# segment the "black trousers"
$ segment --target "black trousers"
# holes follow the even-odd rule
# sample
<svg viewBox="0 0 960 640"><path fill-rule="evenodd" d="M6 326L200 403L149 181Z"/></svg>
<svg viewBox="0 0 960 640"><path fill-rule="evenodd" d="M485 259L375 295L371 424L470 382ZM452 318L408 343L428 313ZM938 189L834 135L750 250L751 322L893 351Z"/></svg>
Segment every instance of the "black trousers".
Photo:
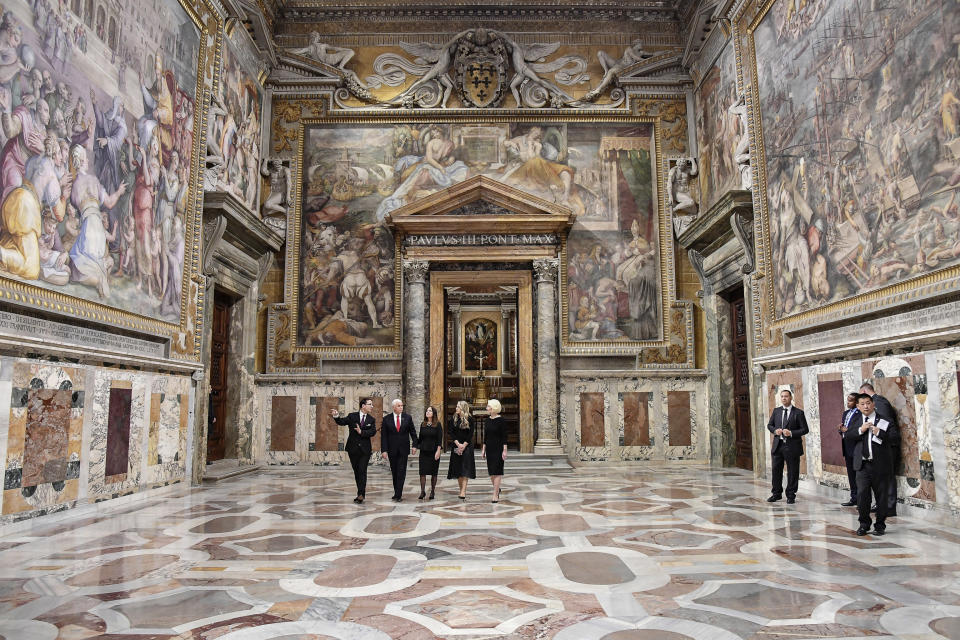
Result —
<svg viewBox="0 0 960 640"><path fill-rule="evenodd" d="M880 464L864 461L856 477L857 482L858 500L857 506L860 524L868 529L871 524L871 503L874 496L877 504L875 528L879 530L885 529L885 521L888 511L888 504L887 497L890 480L889 469L882 469Z"/></svg>
<svg viewBox="0 0 960 640"><path fill-rule="evenodd" d="M365 492L367 480L367 472L369 460L371 454L358 451L348 452L351 465L354 473L358 496L365 497Z"/></svg>
<svg viewBox="0 0 960 640"><path fill-rule="evenodd" d="M857 475L856 471L853 466L853 457L844 456L850 490L850 502L857 502L858 498L858 493L856 477Z"/></svg>
<svg viewBox="0 0 960 640"><path fill-rule="evenodd" d="M778 452L772 454L773 469L772 470L772 494L779 497L784 494L783 484L783 474L784 464L786 464L787 470L787 484L785 493L788 499L796 497L799 481L799 476L800 460L799 456L784 456Z"/></svg>
<svg viewBox="0 0 960 640"><path fill-rule="evenodd" d="M393 497L398 498L402 496L403 486L405 482L406 473L409 454L388 454L388 457L390 465L393 482L394 493Z"/></svg>
<svg viewBox="0 0 960 640"><path fill-rule="evenodd" d="M895 514L896 512L898 498L897 494L898 484L896 475L901 458L901 447L891 447L891 452L894 462L893 471L890 476L887 494L887 500L888 514Z"/></svg>

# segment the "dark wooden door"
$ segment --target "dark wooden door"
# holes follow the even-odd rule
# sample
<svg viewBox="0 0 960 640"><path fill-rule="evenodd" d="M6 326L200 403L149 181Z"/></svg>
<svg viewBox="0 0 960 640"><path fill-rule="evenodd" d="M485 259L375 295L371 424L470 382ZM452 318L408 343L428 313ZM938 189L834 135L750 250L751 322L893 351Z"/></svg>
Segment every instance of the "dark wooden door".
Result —
<svg viewBox="0 0 960 640"><path fill-rule="evenodd" d="M208 417L207 448L207 462L223 459L225 454L226 399L228 382L227 375L227 355L229 347L229 318L231 301L225 296L219 294L215 296L211 334L210 389Z"/></svg>
<svg viewBox="0 0 960 640"><path fill-rule="evenodd" d="M745 304L742 290L738 290L734 298L730 301L731 325L733 335L732 348L733 352L734 382L733 389L735 412L735 442L736 458L735 463L738 468L753 470L751 415L750 414L749 373L750 368L747 349L748 331Z"/></svg>

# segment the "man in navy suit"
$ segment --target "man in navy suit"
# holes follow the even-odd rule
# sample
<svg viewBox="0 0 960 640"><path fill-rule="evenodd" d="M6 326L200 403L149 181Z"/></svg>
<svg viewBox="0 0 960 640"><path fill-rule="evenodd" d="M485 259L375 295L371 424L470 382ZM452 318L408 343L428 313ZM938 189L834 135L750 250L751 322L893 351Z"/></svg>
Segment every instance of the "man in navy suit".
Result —
<svg viewBox="0 0 960 640"><path fill-rule="evenodd" d="M784 491L782 482L784 463L787 467L787 478L786 495L788 504L795 503L799 480L800 458L803 454L802 436L809 432L803 411L792 405L793 396L791 391L785 389L780 392L781 407L774 410L766 427L774 436L772 455L773 466L772 473L772 494L766 501L775 502L782 498Z"/></svg>
<svg viewBox="0 0 960 640"><path fill-rule="evenodd" d="M349 426L350 430L345 446L345 450L349 457L354 472L357 489L357 496L353 501L360 504L364 501L367 477L367 468L372 451L371 439L376 433L376 427L375 418L369 414L373 409L373 402L371 398L365 397L360 400L359 411L348 414L346 418L341 417L337 409L331 410L331 416L338 425Z"/></svg>
<svg viewBox="0 0 960 640"><path fill-rule="evenodd" d="M389 459L393 481L394 493L391 499L397 502L402 502L402 492L406 474L408 457L411 453L415 454L418 443L417 433L410 415L403 412L403 402L399 399L394 399L392 405L393 411L383 418L381 429L381 442L384 458ZM406 441L409 436L410 443L409 447Z"/></svg>
<svg viewBox="0 0 960 640"><path fill-rule="evenodd" d="M841 435L841 441L842 451L846 466L850 491L850 495L849 500L841 504L841 506L856 506L858 502L858 497L856 481L856 471L854 467L853 452L853 445L848 443L846 439L842 437L848 430L851 422L859 412L857 406L858 393L849 393L846 398L846 403L847 409L843 412L838 430Z"/></svg>
<svg viewBox="0 0 960 640"><path fill-rule="evenodd" d="M871 493L876 497L876 520L873 524L875 536L885 534L888 507L887 494L893 469L892 447L890 433L894 426L877 412L872 398L867 394L860 394L857 403L860 414L854 417L844 436L847 443L853 446L854 466L857 472L858 510L860 526L856 532L859 537L865 535L870 531L871 521Z"/></svg>

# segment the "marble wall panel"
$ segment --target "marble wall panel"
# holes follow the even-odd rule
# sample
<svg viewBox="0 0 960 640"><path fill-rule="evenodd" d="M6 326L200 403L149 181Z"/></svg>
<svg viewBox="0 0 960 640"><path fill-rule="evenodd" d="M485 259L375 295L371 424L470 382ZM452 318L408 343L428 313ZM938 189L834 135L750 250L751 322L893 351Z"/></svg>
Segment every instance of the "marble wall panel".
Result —
<svg viewBox="0 0 960 640"><path fill-rule="evenodd" d="M84 403L84 371L78 368L38 362L19 361L12 368L11 398L4 481L3 514L15 514L73 502L78 498Z"/></svg>
<svg viewBox="0 0 960 640"><path fill-rule="evenodd" d="M692 446L691 398L691 391L668 391L667 395L668 411L668 423L669 427L668 442L671 446Z"/></svg>
<svg viewBox="0 0 960 640"><path fill-rule="evenodd" d="M846 406L845 394L841 373L828 373L817 376L818 404L820 447L821 460L824 466L830 465L837 468L835 472L841 467L845 468L845 461L843 457L841 441L841 435L834 426L839 424ZM808 427L810 421L808 416Z"/></svg>
<svg viewBox="0 0 960 640"><path fill-rule="evenodd" d="M273 396L272 401L270 447L272 451L295 451L297 416L297 398L293 396Z"/></svg>
<svg viewBox="0 0 960 640"><path fill-rule="evenodd" d="M396 376L358 380L349 375L346 380L330 379L299 383L258 384L254 420L255 428L252 441L253 458L257 462L272 465L294 465L298 464L329 465L349 464L343 448L348 434L347 426L338 426L329 417L330 428L323 427L318 431L318 421L335 407L343 414L357 410L359 399L367 396L374 400L373 416L379 427L384 407L391 398L400 396L400 377ZM273 449L274 409L273 401L274 397L290 397L296 399L296 409L288 421L293 431L293 446L284 450ZM379 431L372 441L373 451L379 451L380 440ZM371 464L378 465L383 463L377 455L371 458Z"/></svg>
<svg viewBox="0 0 960 640"><path fill-rule="evenodd" d="M580 372L560 373L560 423L559 434L562 446L570 457L585 462L632 461L678 459L704 461L709 458L709 435L706 430L708 422L700 417L707 416L705 379L699 377L639 376L634 371L619 376L616 371L601 375L576 375ZM688 393L690 411L688 421L689 445L670 445L667 395L670 391ZM588 445L596 442L597 424L592 425L593 434L584 435L584 410L599 406L596 398L587 394L603 395L603 440L602 446ZM592 398L588 406L584 407L585 398ZM641 423L648 428L642 430Z"/></svg>
<svg viewBox="0 0 960 640"><path fill-rule="evenodd" d="M624 437L621 446L650 446L650 436L649 405L652 394L643 392L628 392L621 394L624 418Z"/></svg>
<svg viewBox="0 0 960 640"><path fill-rule="evenodd" d="M604 393L580 393L581 445L585 447L605 447L605 426Z"/></svg>
<svg viewBox="0 0 960 640"><path fill-rule="evenodd" d="M153 420L153 406L148 412L148 378L146 374L105 369L94 370L90 405L88 454L87 491L88 498L93 501L103 500L138 491L144 481L143 468L149 457L144 444L149 445L149 427L154 426L154 457L158 441L160 420L160 406L156 405L156 421ZM126 421L127 439L126 462L121 465L117 459L110 465L110 453L111 431L122 428L124 418L114 413L116 400L121 394L116 392L125 392L129 394L129 407ZM121 424L115 424L118 417Z"/></svg>
<svg viewBox="0 0 960 640"><path fill-rule="evenodd" d="M106 452L105 472L112 482L122 481L127 474L129 462L130 426L132 403L132 387L128 383L120 382L111 388L109 401Z"/></svg>
<svg viewBox="0 0 960 640"><path fill-rule="evenodd" d="M186 448L189 417L189 401L190 377L155 375L151 384L150 408L149 445L146 463L145 482L153 484L166 484L183 479L186 468L187 453Z"/></svg>
<svg viewBox="0 0 960 640"><path fill-rule="evenodd" d="M340 444L339 435L339 427L331 415L331 411L338 408L342 403L343 399L339 397L323 397L314 399L315 412L314 451L333 451L342 450L345 442Z"/></svg>

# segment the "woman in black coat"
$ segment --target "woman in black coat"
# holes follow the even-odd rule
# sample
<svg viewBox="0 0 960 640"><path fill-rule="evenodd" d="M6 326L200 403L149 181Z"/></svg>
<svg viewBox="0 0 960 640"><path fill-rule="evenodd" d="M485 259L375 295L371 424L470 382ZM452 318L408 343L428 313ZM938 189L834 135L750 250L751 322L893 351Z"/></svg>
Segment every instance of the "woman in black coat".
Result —
<svg viewBox="0 0 960 640"><path fill-rule="evenodd" d="M447 429L447 437L451 444L451 456L448 473L448 478L456 478L459 486L459 498L464 501L466 497L467 480L476 477L473 443L474 435L474 425L470 415L470 407L466 401L459 401L456 406L455 415L449 419Z"/></svg>
<svg viewBox="0 0 960 640"><path fill-rule="evenodd" d="M486 459L488 472L493 486L493 503L499 502L501 483L504 471L504 465L507 455L507 447L504 418L500 415L502 408L501 403L495 399L490 399L486 407L489 417L484 426L484 441L481 456Z"/></svg>
<svg viewBox="0 0 960 640"><path fill-rule="evenodd" d="M421 425L418 438L419 456L419 468L421 491L419 499L425 499L426 476L431 476L431 490L429 496L430 500L434 500L440 459L442 451L442 443L443 433L439 418L435 409L431 406L425 410L424 420Z"/></svg>

